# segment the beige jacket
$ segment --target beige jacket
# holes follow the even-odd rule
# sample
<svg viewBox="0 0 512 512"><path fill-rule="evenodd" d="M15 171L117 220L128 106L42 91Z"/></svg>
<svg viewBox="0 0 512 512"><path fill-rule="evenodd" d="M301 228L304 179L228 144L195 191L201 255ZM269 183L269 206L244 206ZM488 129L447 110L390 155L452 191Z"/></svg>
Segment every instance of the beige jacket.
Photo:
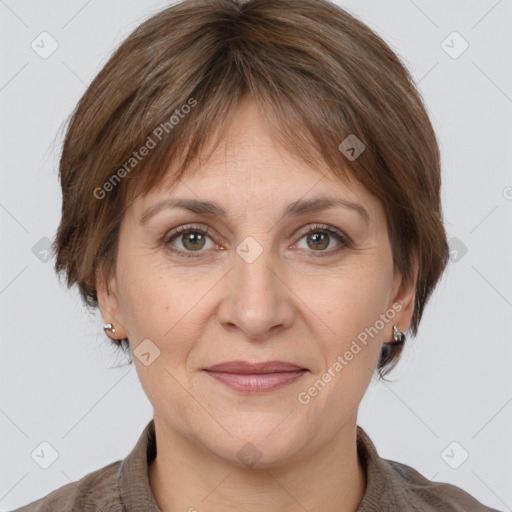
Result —
<svg viewBox="0 0 512 512"><path fill-rule="evenodd" d="M67 484L44 497L12 512L161 512L156 503L149 484L148 465L156 457L156 447L154 422L152 419L145 428L134 448L124 460L115 462L85 476L76 482ZM356 512L439 512L500 512L483 505L460 488L450 484L432 482L410 467L394 461L381 458L369 437L361 427L357 425L357 439L358 455L366 471L367 483L365 494Z"/></svg>

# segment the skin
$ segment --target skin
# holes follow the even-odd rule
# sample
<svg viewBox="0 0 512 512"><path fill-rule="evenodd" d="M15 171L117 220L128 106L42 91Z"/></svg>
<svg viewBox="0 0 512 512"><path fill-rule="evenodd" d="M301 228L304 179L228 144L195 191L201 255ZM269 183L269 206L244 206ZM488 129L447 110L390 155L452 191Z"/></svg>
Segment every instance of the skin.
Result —
<svg viewBox="0 0 512 512"><path fill-rule="evenodd" d="M158 453L149 468L150 485L162 512L174 510L207 512L236 510L273 512L334 510L355 511L364 494L367 480L356 453L356 412L375 370L383 342L391 342L393 323L403 332L410 324L414 302L414 283L406 284L394 270L385 213L380 201L353 179L344 183L325 170L324 176L275 145L263 118L251 100L242 101L223 141L208 160L190 170L173 187L163 184L131 203L121 224L116 271L110 279L110 292L99 282L98 295L102 317L116 327L116 339L129 337L132 353L144 339L149 339L161 352L148 366L133 356L140 381L153 407ZM239 359L253 362L273 360L289 361L309 370L298 381L272 392L251 395L230 389L201 370L219 362ZM402 308L306 406L298 401L298 394L308 390L366 328L372 326L394 303ZM138 221L146 209L167 198L189 198L219 202L228 212L226 219L179 209L160 211L143 226ZM338 207L281 218L282 208L299 199L311 199L325 195L354 202L368 210L369 222L353 209ZM331 234L317 249L313 239L326 232L316 228L310 235L302 234L317 223L339 230L353 241L346 247ZM237 246L249 235L261 245L262 253L250 264L236 253ZM166 245L164 238L173 228L193 223L192 232L211 228L203 243L182 233ZM249 441L262 457L253 467L245 465L236 454ZM173 253L171 248L194 254L190 257Z"/></svg>

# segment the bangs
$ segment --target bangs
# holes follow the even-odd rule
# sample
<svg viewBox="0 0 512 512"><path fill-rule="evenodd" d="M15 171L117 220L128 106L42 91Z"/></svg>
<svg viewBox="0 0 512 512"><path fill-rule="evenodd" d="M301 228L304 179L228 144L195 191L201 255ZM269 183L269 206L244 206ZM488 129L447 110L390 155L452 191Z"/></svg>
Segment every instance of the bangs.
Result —
<svg viewBox="0 0 512 512"><path fill-rule="evenodd" d="M334 99L321 80L305 82L299 70L288 70L284 77L283 68L278 66L273 74L267 63L264 69L251 67L246 63L253 61L221 51L221 57L188 98L184 96L158 117L155 123L143 135L138 147L150 145L154 147L146 158L127 177L123 193L126 206L137 198L164 184L170 186L183 177L191 166L206 161L223 140L240 103L245 100L254 100L260 111L268 128L268 133L278 146L323 174L329 169L334 175L343 180L347 178L347 171L350 167L360 180L361 166L352 164L337 148L343 140L355 131L339 114L341 99ZM146 110L155 111L157 106L151 103ZM125 163L130 160L130 152L125 158ZM215 86L210 82L215 79Z"/></svg>

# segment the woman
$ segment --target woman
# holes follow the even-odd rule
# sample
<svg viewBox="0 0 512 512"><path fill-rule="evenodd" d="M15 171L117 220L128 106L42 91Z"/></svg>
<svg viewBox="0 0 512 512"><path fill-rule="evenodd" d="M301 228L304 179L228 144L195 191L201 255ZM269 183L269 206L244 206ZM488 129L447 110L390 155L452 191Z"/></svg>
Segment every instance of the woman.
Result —
<svg viewBox="0 0 512 512"><path fill-rule="evenodd" d="M86 511L252 511L491 510L454 485L432 482L408 466L380 458L366 432L357 423L357 409L376 369L382 378L398 361L407 331L415 335L426 304L447 263L448 249L441 215L439 153L434 131L408 72L385 43L367 27L340 8L324 0L186 0L155 15L131 33L94 80L74 112L65 140L60 165L63 200L62 220L54 244L57 271L66 274L68 286L77 285L86 304L100 309L107 336L132 355L141 382L155 413L130 455L55 491L19 511L81 510Z"/></svg>

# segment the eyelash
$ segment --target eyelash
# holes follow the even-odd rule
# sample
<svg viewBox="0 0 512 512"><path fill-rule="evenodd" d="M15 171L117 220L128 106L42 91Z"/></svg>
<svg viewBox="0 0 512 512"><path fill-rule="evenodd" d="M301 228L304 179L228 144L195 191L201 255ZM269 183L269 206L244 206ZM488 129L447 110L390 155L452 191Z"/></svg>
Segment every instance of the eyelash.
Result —
<svg viewBox="0 0 512 512"><path fill-rule="evenodd" d="M316 254L312 257L327 257L337 253L346 248L350 248L353 244L349 237L337 230L326 225L320 224L316 224L301 232L299 240L312 233L319 232L326 232L329 236L333 236L341 245L341 247L327 251L308 251ZM171 243L183 233L192 232L198 232L208 236L211 232L210 226L188 225L182 225L164 236L163 243L169 250L176 254L181 256L194 258L199 257L201 253L206 251L184 251L170 247Z"/></svg>

